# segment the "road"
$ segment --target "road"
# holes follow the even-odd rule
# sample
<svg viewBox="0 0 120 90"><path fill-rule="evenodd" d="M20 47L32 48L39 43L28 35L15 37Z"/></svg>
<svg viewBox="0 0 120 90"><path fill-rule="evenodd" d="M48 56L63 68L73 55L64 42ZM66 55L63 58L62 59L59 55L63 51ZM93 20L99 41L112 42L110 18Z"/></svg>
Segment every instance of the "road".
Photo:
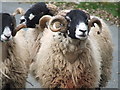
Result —
<svg viewBox="0 0 120 90"><path fill-rule="evenodd" d="M118 52L120 52L120 50L118 50L118 29L116 25L111 25L107 22L109 27L111 31L113 41L114 47L113 58L114 56L113 60L112 69L112 74L111 79L108 84L106 88L118 88L118 59L120 60L120 56L118 57ZM25 9L26 11L31 5L31 3L24 3L10 2L2 2L2 5L0 2L0 13L1 11L3 12L7 12L12 14L14 10L18 7L21 7ZM39 82L38 84L30 74L27 80L28 81L31 83L28 83L27 81L26 85L27 88L38 88L40 87ZM18 15L16 16L17 22L18 25L19 21L20 15ZM120 42L119 40L119 44L120 46ZM120 30L119 33L120 35ZM119 71L120 73L120 70ZM120 79L119 80L120 82Z"/></svg>

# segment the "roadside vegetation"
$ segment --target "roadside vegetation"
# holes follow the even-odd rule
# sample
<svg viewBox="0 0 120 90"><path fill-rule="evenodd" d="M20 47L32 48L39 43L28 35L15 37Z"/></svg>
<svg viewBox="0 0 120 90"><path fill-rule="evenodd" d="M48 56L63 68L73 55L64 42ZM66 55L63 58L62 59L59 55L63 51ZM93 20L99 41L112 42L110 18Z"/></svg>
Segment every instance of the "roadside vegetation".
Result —
<svg viewBox="0 0 120 90"><path fill-rule="evenodd" d="M117 24L115 25L120 26L120 2L82 2L78 3L72 2L55 2L56 5L62 9L69 9L74 8L75 9L80 8L85 10L92 15L95 15L100 17L107 21L110 21L111 24Z"/></svg>

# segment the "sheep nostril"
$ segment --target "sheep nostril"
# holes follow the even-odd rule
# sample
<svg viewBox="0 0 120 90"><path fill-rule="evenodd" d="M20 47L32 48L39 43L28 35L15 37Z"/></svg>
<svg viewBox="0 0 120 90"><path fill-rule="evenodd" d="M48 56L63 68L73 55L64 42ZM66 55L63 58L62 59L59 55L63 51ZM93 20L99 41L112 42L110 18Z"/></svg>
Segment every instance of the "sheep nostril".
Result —
<svg viewBox="0 0 120 90"><path fill-rule="evenodd" d="M78 30L80 31L84 34L87 30Z"/></svg>
<svg viewBox="0 0 120 90"><path fill-rule="evenodd" d="M5 36L5 37L9 39L11 37L9 36L3 35Z"/></svg>
<svg viewBox="0 0 120 90"><path fill-rule="evenodd" d="M80 30L78 31L84 32L88 31L86 30Z"/></svg>

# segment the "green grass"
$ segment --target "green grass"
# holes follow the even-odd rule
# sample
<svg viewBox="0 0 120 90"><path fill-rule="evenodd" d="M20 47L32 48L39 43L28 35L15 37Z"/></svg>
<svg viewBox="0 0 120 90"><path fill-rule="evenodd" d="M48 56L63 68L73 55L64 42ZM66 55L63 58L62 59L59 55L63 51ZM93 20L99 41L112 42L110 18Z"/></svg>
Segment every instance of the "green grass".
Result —
<svg viewBox="0 0 120 90"><path fill-rule="evenodd" d="M82 2L75 7L76 8L90 9L94 9L94 10L98 9L105 10L110 13L114 16L116 16L120 17L120 13L119 15L120 11L120 3L116 2Z"/></svg>

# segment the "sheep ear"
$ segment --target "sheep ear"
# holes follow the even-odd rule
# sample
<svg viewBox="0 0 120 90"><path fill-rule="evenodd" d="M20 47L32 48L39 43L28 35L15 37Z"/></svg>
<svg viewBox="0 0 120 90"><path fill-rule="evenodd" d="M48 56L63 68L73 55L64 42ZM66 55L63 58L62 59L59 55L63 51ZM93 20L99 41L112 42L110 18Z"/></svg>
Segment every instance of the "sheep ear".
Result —
<svg viewBox="0 0 120 90"><path fill-rule="evenodd" d="M87 11L83 10L82 11L86 13L87 19L90 20L90 15Z"/></svg>
<svg viewBox="0 0 120 90"><path fill-rule="evenodd" d="M71 18L69 16L65 16L65 20L66 19L68 23L68 27L70 27Z"/></svg>
<svg viewBox="0 0 120 90"><path fill-rule="evenodd" d="M40 28L44 29L47 25L47 22L49 22L49 20L53 17L49 15L45 15L39 20L39 24Z"/></svg>
<svg viewBox="0 0 120 90"><path fill-rule="evenodd" d="M90 20L90 17L89 13L86 13L87 19Z"/></svg>

